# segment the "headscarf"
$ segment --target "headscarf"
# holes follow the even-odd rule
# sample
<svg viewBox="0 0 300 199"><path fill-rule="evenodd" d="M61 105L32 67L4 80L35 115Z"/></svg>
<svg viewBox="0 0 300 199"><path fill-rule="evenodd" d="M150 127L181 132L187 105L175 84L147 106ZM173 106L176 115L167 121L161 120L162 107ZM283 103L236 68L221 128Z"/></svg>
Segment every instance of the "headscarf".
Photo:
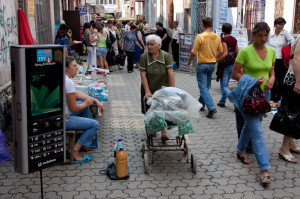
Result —
<svg viewBox="0 0 300 199"><path fill-rule="evenodd" d="M56 38L60 38L60 39L66 36L67 33L69 29L68 26L64 25L66 24L61 24L61 25L57 31L57 33Z"/></svg>
<svg viewBox="0 0 300 199"><path fill-rule="evenodd" d="M143 24L141 23L137 25L137 29L141 30L142 32L143 30Z"/></svg>

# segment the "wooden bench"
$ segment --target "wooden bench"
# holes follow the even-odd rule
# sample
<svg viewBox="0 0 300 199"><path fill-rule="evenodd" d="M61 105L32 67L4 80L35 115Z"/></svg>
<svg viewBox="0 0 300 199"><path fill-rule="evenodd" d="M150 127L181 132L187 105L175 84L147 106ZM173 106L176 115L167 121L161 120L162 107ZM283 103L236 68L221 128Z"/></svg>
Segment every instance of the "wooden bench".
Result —
<svg viewBox="0 0 300 199"><path fill-rule="evenodd" d="M74 130L69 130L67 131L66 132L66 136L70 137L69 138L69 142L67 151L68 153L68 149L71 149L71 152L69 160L71 162L69 162L72 166L74 159L74 147L76 143L76 135L78 131Z"/></svg>

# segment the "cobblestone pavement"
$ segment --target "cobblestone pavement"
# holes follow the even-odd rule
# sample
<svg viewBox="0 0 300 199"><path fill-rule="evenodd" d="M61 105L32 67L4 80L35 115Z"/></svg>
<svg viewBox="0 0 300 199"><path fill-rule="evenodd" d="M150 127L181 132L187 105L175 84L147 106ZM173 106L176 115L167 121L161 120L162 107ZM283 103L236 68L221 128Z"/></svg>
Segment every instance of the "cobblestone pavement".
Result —
<svg viewBox="0 0 300 199"><path fill-rule="evenodd" d="M251 163L245 166L237 160L235 153L237 137L233 107L228 101L225 108L217 108L218 112L212 120L205 117L206 111L201 113L201 117L191 121L196 132L187 136L189 154L197 155L197 174L192 173L190 164L186 164L181 152L157 152L154 163L149 165L149 175L144 174L143 160L140 150L146 138L143 120L143 116L140 112L140 76L137 70L129 75L125 69L122 71L116 71L108 75L109 101L104 102L105 113L99 120L102 128L99 134L99 149L87 152L94 155L95 159L89 163L69 165L59 165L43 170L44 192L44 198L55 199L63 198L65 199L72 198L76 199L85 198L180 198L249 198L253 199L266 198L300 198L300 164L290 164L278 159L278 150L282 141L282 136L269 130L269 126L272 116L263 119L263 125L270 161L272 166L270 173L272 182L269 187L263 188L259 182L259 172L254 155L250 155ZM39 171L25 176L15 172L13 166L13 160L0 165L0 198L40 198L40 186ZM106 168L107 164L113 162L113 145L118 137L124 138L124 147L128 155L128 164L131 172L130 179L121 181L112 181L106 176L100 175L99 171ZM175 72L176 86L190 93L195 98L199 98L199 91L196 81L195 73ZM213 80L211 92L216 104L220 97L219 84ZM175 137L176 133L169 132L170 137ZM300 154L294 155L300 162ZM11 142L8 150L12 151Z"/></svg>

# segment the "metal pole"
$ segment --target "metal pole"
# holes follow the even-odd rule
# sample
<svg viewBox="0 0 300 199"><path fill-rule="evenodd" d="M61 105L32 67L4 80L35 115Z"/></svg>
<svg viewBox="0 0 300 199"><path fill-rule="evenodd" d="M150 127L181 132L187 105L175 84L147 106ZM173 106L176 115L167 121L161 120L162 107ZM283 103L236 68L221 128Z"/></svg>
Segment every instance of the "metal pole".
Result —
<svg viewBox="0 0 300 199"><path fill-rule="evenodd" d="M42 169L40 169L40 177L41 191L41 199L43 199L43 186L42 173Z"/></svg>
<svg viewBox="0 0 300 199"><path fill-rule="evenodd" d="M241 23L242 15L242 0L238 0L237 15L237 25L236 23L237 28L244 28L242 26L244 25Z"/></svg>

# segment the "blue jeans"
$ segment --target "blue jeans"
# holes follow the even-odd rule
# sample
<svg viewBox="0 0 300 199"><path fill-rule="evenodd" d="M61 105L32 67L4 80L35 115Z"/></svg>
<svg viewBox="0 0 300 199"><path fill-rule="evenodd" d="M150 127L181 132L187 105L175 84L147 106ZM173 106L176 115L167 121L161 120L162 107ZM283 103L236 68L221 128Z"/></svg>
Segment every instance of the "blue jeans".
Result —
<svg viewBox="0 0 300 199"><path fill-rule="evenodd" d="M241 133L237 146L237 151L241 153L245 153L249 142L251 140L253 150L257 160L260 171L268 170L271 168L264 138L264 134L261 122L263 115L255 116L251 116L241 112L240 116L242 116L244 120L244 124ZM269 92L266 92L265 95L266 98L269 99Z"/></svg>
<svg viewBox="0 0 300 199"><path fill-rule="evenodd" d="M211 86L212 73L213 73L215 68L215 64L213 63L198 63L197 68L197 78L198 86L200 90L200 94L199 101L203 106L203 107L207 106L208 110L211 111L215 109L215 106L212 98L209 92L209 89Z"/></svg>
<svg viewBox="0 0 300 199"><path fill-rule="evenodd" d="M91 149L95 149L92 145L93 140L96 135L97 138L97 134L99 127L99 122L93 119L90 111L89 107L84 108L80 111L72 113L66 121L66 130L75 130L84 131L78 139L77 142L85 147ZM77 105L83 103L83 101L77 101Z"/></svg>
<svg viewBox="0 0 300 199"><path fill-rule="evenodd" d="M222 96L220 102L219 100L219 104L224 104L226 103L227 95L231 92L228 87L229 80L230 80L233 67L233 65L229 65L231 66L225 66L224 68L223 77L220 81L221 92Z"/></svg>

